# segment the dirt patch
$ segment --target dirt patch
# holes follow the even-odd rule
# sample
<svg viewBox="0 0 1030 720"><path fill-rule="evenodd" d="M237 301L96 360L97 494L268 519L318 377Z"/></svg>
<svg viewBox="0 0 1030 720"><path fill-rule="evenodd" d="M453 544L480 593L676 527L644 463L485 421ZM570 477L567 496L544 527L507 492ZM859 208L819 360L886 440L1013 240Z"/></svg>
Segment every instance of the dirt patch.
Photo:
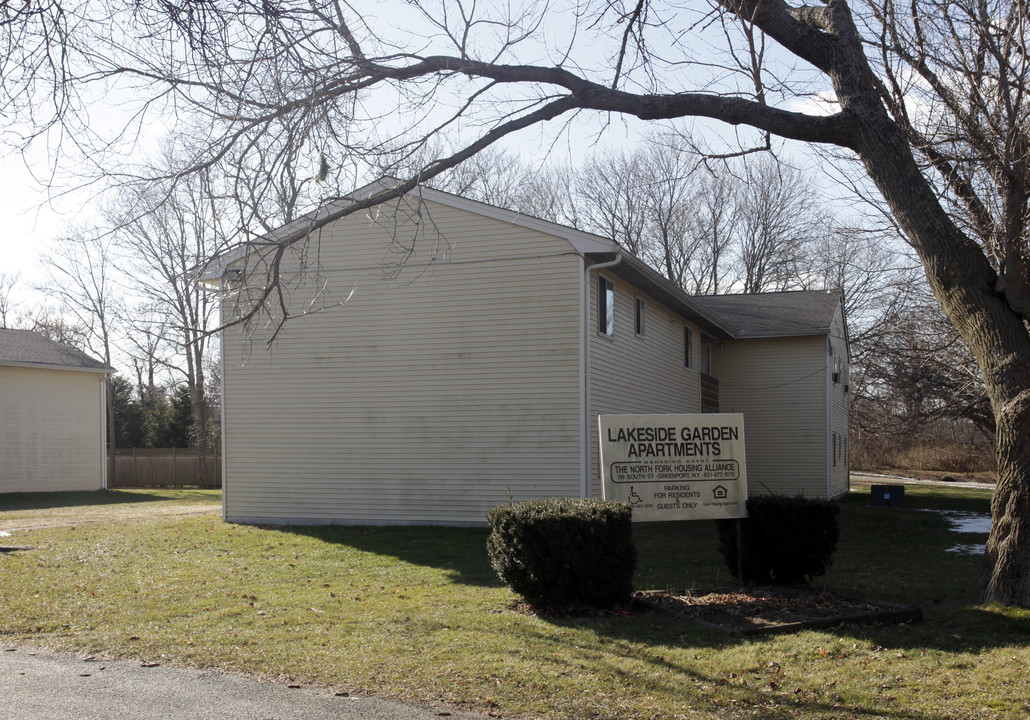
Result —
<svg viewBox="0 0 1030 720"><path fill-rule="evenodd" d="M180 517L202 515L218 515L221 511L221 503L199 504L166 504L155 502L143 502L127 504L51 508L36 510L21 510L9 512L0 512L0 530L10 532L25 530L70 526L104 522L123 522L144 519Z"/></svg>
<svg viewBox="0 0 1030 720"><path fill-rule="evenodd" d="M700 593L685 591L643 591L635 593L634 598L639 606L679 616L684 616L733 634L750 634L792 632L807 628L852 624L917 622L921 620L921 611L917 608L872 601L850 599L830 593L809 592L778 588L750 588L746 589L723 589Z"/></svg>

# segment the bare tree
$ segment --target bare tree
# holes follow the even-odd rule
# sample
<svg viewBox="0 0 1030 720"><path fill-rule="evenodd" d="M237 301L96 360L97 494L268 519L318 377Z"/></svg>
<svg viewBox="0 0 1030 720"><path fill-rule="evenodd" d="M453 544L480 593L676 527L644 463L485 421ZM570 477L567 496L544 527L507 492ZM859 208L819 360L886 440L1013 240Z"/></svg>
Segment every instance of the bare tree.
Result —
<svg viewBox="0 0 1030 720"><path fill-rule="evenodd" d="M690 244L691 228L693 222L690 201L695 192L692 175L698 160L678 143L653 137L643 152L637 167L640 174L637 179L644 197L645 242L642 253L671 280L681 287L685 287L688 268L694 259L693 249Z"/></svg>
<svg viewBox="0 0 1030 720"><path fill-rule="evenodd" d="M435 188L496 206L510 209L547 220L573 226L577 224L572 185L573 175L569 167L527 163L521 156L510 150L490 148L426 183ZM419 170L419 162L414 162L415 167L408 168L408 172Z"/></svg>
<svg viewBox="0 0 1030 720"><path fill-rule="evenodd" d="M687 266L689 281L684 284L685 289L696 294L714 294L729 290L731 286L729 254L732 246L737 241L739 217L734 211L738 190L735 180L726 172L700 174L695 184L689 212L691 219L689 249L690 262Z"/></svg>
<svg viewBox="0 0 1030 720"><path fill-rule="evenodd" d="M737 260L743 293L783 290L792 287L801 274L799 264L808 253L807 248L815 233L815 218L812 212L812 190L805 176L799 171L789 166L780 164L767 155L748 164L745 185L739 194L736 212L739 237Z"/></svg>
<svg viewBox="0 0 1030 720"><path fill-rule="evenodd" d="M721 278L722 255L732 238L726 233L725 213L730 212L718 190L727 188L709 180L708 173L698 172L699 158L676 134L649 137L642 147L634 151L600 152L587 161L577 172L578 183L576 198L584 228L615 239L675 283L691 292L704 293L713 285L717 287Z"/></svg>
<svg viewBox="0 0 1030 720"><path fill-rule="evenodd" d="M628 250L644 258L646 239L646 198L644 186L644 172L641 167L641 158L639 153L621 151L592 157L577 172L578 187L577 192L582 208L581 214L586 227L592 231L615 240Z"/></svg>
<svg viewBox="0 0 1030 720"><path fill-rule="evenodd" d="M887 457L921 443L926 435L944 428L954 431L964 428L963 436L990 439L995 435L994 417L980 371L969 350L928 292L913 285L896 315L876 328L876 332L863 347L867 350L861 366L864 377L855 399L856 429L876 446L875 454Z"/></svg>
<svg viewBox="0 0 1030 720"><path fill-rule="evenodd" d="M204 183L204 176L193 176L170 187L158 185L143 193L124 193L120 205L112 213L113 234L121 250L135 292L146 309L144 317L158 318L161 326L136 327L136 335L146 339L145 354L141 354L140 362L151 359L143 378L143 364L138 370L140 388L154 386L154 366L158 347L169 342L174 350L167 365L185 381L192 410L194 441L200 457L201 474L209 445L206 372L215 310L214 297L196 281L196 269L219 251L224 235L220 229L221 206ZM297 187L289 182L287 188Z"/></svg>
<svg viewBox="0 0 1030 720"><path fill-rule="evenodd" d="M20 279L20 273L0 273L0 328L7 328L10 317L15 307L15 303L12 294L13 289Z"/></svg>
<svg viewBox="0 0 1030 720"><path fill-rule="evenodd" d="M76 348L86 353L90 353L90 331L88 327L77 323L71 322L64 316L52 308L37 308L35 312L25 317L23 321L27 328L46 337L51 340Z"/></svg>
<svg viewBox="0 0 1030 720"><path fill-rule="evenodd" d="M232 3L144 2L133 3L13 4L0 5L0 41L4 46L0 103L9 116L20 110L44 134L61 122L87 151L85 160L124 178L134 170L109 156L156 115L179 112L203 130L204 143L192 143L175 178L193 169L210 169L279 139L265 174L323 153L334 168L352 157L371 170L398 153L416 155L433 141L447 150L379 195L327 203L322 211L282 233L268 255L269 272L245 298L253 301L241 322L270 307L282 321L281 253L312 237L313 228L399 197L507 137L577 115L629 116L650 122L692 117L712 119L741 129L739 152L770 147L770 136L841 149L857 161L923 265L934 294L976 358L996 416L998 473L981 599L1030 607L1030 332L1030 253L1027 249L1028 184L1026 8L1013 0L941 3L919 0L904 5L841 0L795 7L781 0L716 0L704 7L589 1L572 15L558 17L548 4L475 4L455 13L452 2L410 2L386 24L330 0ZM91 85L135 101L127 125L110 137L75 113ZM817 110L798 110L797 98L817 95L825 100ZM239 226L256 231L251 218L240 218ZM566 24L571 32L555 33L553 22ZM283 126L297 130L283 141Z"/></svg>

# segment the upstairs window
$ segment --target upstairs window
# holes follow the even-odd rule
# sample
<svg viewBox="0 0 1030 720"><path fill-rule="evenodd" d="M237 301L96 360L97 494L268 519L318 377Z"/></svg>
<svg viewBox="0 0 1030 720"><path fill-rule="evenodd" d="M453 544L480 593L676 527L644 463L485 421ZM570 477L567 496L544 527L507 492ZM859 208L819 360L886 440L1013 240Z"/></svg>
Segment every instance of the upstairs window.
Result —
<svg viewBox="0 0 1030 720"><path fill-rule="evenodd" d="M635 303L635 334L639 337L643 337L645 334L645 301L641 298L637 297Z"/></svg>
<svg viewBox="0 0 1030 720"><path fill-rule="evenodd" d="M598 330L600 333L610 337L614 335L614 311L615 299L613 283L609 279L599 276L598 279Z"/></svg>
<svg viewBox="0 0 1030 720"><path fill-rule="evenodd" d="M691 328L685 326L684 331L684 367L689 369L693 367L692 360L693 332Z"/></svg>

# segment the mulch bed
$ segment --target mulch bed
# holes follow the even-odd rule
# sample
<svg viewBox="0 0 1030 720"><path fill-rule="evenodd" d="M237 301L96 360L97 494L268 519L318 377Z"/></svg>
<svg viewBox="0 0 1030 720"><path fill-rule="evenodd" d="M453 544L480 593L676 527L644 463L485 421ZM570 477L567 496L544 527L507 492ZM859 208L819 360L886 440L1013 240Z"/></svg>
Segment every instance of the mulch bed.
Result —
<svg viewBox="0 0 1030 720"><path fill-rule="evenodd" d="M783 588L723 589L703 592L681 591L641 591L634 594L635 607L686 617L733 634L761 634L795 632L804 629L850 624L893 623L920 622L922 612L917 608L887 603L851 599L833 594Z"/></svg>

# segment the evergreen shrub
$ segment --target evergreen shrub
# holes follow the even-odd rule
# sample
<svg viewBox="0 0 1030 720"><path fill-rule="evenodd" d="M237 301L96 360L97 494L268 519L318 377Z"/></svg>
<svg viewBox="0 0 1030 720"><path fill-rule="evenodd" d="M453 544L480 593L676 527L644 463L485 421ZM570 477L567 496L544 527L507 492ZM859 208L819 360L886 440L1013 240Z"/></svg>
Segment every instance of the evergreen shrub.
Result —
<svg viewBox="0 0 1030 720"><path fill-rule="evenodd" d="M610 608L630 599L637 552L632 540L631 508L628 504L596 499L557 498L544 500L518 502L493 508L487 515L492 531L486 543L491 563L501 580L533 606L550 608L565 608L579 606Z"/></svg>
<svg viewBox="0 0 1030 720"><path fill-rule="evenodd" d="M743 578L737 578L742 582L749 583L800 584L815 576L823 575L830 568L839 537L838 514L840 509L831 502L800 497L760 496L747 500L748 517L742 520L741 536L743 543ZM738 577L738 536L736 520L719 520L718 525L720 551L732 574Z"/></svg>

